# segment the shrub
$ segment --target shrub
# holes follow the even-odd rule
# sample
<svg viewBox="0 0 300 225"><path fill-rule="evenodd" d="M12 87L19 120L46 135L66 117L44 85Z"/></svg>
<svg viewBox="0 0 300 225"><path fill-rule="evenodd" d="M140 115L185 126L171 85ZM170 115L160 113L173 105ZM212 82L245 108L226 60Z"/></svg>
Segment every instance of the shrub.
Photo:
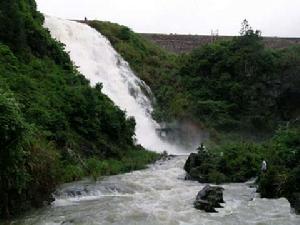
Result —
<svg viewBox="0 0 300 225"><path fill-rule="evenodd" d="M211 183L220 184L226 182L227 179L226 176L222 173L218 171L214 170L208 173L208 177L207 179L209 183Z"/></svg>
<svg viewBox="0 0 300 225"><path fill-rule="evenodd" d="M2 215L9 216L16 207L10 199L14 196L18 196L26 189L27 185L30 180L30 176L26 169L26 159L29 153L27 148L28 146L27 139L30 134L30 126L25 121L21 112L19 104L17 103L13 94L0 88L0 144L1 148L0 153L0 189L3 194L0 197L2 203L0 207L0 212Z"/></svg>
<svg viewBox="0 0 300 225"><path fill-rule="evenodd" d="M66 165L62 170L63 172L61 178L63 182L70 182L75 181L80 179L85 176L83 175L85 174L83 169L81 165Z"/></svg>
<svg viewBox="0 0 300 225"><path fill-rule="evenodd" d="M103 175L108 175L109 173L109 166L107 162L105 161L100 160L95 158L91 158L86 160L86 165L88 174L96 181L98 177L102 176Z"/></svg>

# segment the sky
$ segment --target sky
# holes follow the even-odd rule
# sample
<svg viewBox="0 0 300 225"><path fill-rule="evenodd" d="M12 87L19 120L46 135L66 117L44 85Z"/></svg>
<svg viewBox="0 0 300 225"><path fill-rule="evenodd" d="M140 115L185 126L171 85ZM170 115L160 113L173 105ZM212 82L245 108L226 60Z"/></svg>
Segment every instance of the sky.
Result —
<svg viewBox="0 0 300 225"><path fill-rule="evenodd" d="M40 11L45 14L67 19L82 19L84 18L115 22L129 27L136 32L150 33L197 34L210 34L212 30L217 31L219 35L238 35L243 20L247 19L252 27L262 31L262 36L295 37L300 37L300 0L36 0Z"/></svg>

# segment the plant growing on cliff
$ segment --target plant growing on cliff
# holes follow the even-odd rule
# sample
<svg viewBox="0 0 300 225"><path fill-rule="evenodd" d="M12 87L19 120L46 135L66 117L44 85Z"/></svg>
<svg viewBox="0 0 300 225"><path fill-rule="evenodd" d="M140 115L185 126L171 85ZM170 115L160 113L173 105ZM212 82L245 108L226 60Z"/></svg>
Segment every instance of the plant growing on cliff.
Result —
<svg viewBox="0 0 300 225"><path fill-rule="evenodd" d="M18 193L22 192L28 183L30 177L26 170L26 159L28 152L26 143L30 130L29 126L24 119L19 106L12 93L0 89L0 144L1 148L0 155L0 189L2 193L0 199L1 202L0 209L1 214L8 216L10 215L10 192Z"/></svg>

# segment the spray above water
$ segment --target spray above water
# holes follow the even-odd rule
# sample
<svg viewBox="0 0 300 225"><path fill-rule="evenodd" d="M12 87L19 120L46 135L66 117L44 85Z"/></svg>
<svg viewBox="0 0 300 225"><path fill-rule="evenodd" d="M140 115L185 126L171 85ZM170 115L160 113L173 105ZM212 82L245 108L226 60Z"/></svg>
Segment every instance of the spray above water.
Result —
<svg viewBox="0 0 300 225"><path fill-rule="evenodd" d="M153 109L150 101L143 92L142 89L147 92L151 97L151 90L144 82L137 78L128 65L114 49L108 40L97 31L85 24L72 21L64 20L46 16L44 26L50 30L52 37L65 44L66 49L69 53L71 59L78 68L78 69L90 82L93 86L99 83L103 83L103 92L118 106L123 110L126 111L128 116L133 116L136 121L136 138L139 144L148 149L161 152L165 150L173 154L181 153L176 146L163 141L156 132L156 129L160 128L159 124L154 121L151 116Z"/></svg>

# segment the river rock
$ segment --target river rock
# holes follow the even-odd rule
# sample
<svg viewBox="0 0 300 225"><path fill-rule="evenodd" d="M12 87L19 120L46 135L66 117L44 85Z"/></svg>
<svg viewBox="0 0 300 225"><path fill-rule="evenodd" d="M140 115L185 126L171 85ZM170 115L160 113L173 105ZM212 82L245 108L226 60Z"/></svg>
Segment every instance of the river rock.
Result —
<svg viewBox="0 0 300 225"><path fill-rule="evenodd" d="M184 168L187 173L189 173L191 169L195 167L196 165L201 163L201 160L198 154L194 153L191 153L188 158L186 162L185 163Z"/></svg>
<svg viewBox="0 0 300 225"><path fill-rule="evenodd" d="M191 153L188 158L186 162L185 161L184 169L187 173L186 177L184 178L187 180L193 180L206 183L207 181L208 183L207 174L207 162L210 161L210 155L206 152L201 152L199 153Z"/></svg>
<svg viewBox="0 0 300 225"><path fill-rule="evenodd" d="M214 209L217 208L221 208L223 207L219 204L222 203L224 203L223 196L223 192L224 188L218 186L214 186L206 185L202 190L198 192L196 199L194 202L194 206L196 209L203 210L206 212L218 212Z"/></svg>

